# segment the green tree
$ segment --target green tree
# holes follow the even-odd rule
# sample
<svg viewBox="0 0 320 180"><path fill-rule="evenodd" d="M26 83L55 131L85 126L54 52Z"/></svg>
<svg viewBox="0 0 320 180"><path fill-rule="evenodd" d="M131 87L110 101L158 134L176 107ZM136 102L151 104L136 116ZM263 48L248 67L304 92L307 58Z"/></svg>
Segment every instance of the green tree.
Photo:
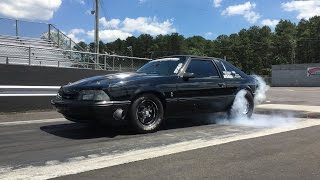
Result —
<svg viewBox="0 0 320 180"><path fill-rule="evenodd" d="M320 56L320 16L316 16L307 20L301 20L298 25L297 28L297 41L296 58L298 63L312 63L319 62Z"/></svg>
<svg viewBox="0 0 320 180"><path fill-rule="evenodd" d="M75 50L80 51L82 50L87 51L88 46L85 42L81 41L79 43L78 42L76 47L75 45ZM78 48L79 47L81 48Z"/></svg>
<svg viewBox="0 0 320 180"><path fill-rule="evenodd" d="M212 47L209 45L211 45L211 41L204 38L200 36L192 36L194 37L187 38L186 41L187 50L188 54L202 56L208 56Z"/></svg>
<svg viewBox="0 0 320 180"><path fill-rule="evenodd" d="M273 47L274 57L273 64L287 64L291 63L295 61L296 38L296 25L293 23L287 20L280 20L280 21L275 28L275 34L273 39L273 43L274 49Z"/></svg>

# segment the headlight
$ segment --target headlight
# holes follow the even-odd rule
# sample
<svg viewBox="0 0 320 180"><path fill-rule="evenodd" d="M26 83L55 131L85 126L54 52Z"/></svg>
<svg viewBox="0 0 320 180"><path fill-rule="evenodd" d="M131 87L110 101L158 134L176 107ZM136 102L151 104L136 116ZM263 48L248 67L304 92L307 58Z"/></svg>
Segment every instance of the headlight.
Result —
<svg viewBox="0 0 320 180"><path fill-rule="evenodd" d="M78 100L95 101L109 101L110 99L110 97L102 90L83 90L79 92Z"/></svg>

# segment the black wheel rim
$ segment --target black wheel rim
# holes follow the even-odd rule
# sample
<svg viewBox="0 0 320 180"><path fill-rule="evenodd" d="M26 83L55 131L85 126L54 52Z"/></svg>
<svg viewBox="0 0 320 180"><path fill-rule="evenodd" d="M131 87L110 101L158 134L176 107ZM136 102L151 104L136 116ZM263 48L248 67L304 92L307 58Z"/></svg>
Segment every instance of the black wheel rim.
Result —
<svg viewBox="0 0 320 180"><path fill-rule="evenodd" d="M157 106L153 101L149 100L144 100L138 105L136 114L137 114L138 121L144 125L149 125L155 122L157 118L158 111L158 107Z"/></svg>

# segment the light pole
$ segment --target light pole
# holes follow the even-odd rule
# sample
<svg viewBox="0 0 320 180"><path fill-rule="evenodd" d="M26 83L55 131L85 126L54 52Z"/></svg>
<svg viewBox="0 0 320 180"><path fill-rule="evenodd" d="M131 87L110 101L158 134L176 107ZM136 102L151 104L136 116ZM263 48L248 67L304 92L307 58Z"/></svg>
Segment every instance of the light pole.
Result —
<svg viewBox="0 0 320 180"><path fill-rule="evenodd" d="M99 57L99 0L95 0L95 10L92 10L91 13L93 15L95 15L95 34L94 38L95 42L95 54L96 52L95 61L95 69L97 68Z"/></svg>

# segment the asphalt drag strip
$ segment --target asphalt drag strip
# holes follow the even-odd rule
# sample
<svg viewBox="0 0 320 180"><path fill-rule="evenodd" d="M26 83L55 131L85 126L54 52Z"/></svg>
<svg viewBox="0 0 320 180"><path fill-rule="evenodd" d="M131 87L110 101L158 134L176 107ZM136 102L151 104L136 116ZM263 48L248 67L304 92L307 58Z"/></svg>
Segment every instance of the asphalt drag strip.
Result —
<svg viewBox="0 0 320 180"><path fill-rule="evenodd" d="M320 126L311 127L262 137L231 142L224 144L174 154L110 167L67 176L60 177L54 179L63 180L79 180L92 179L125 180L148 179L152 180L163 179L191 180L198 179L209 179L222 180L229 179L246 180L251 179L268 180L272 179L291 180L299 180L303 179L316 180L320 179L320 150L320 141L318 137Z"/></svg>
<svg viewBox="0 0 320 180"><path fill-rule="evenodd" d="M150 134L136 134L125 126L121 126L116 129L92 129L80 124L59 122L47 122L30 124L6 126L0 126L0 179L45 179L81 173L85 172L143 160L170 155L183 152L215 146L232 142L257 138L266 136L320 125L320 120L316 119L309 119L293 118L293 122L286 126L274 127L259 127L237 126L230 124L199 124L192 122L188 124L186 121L170 125L166 128L158 132ZM267 119L268 115L255 115L252 119Z"/></svg>

